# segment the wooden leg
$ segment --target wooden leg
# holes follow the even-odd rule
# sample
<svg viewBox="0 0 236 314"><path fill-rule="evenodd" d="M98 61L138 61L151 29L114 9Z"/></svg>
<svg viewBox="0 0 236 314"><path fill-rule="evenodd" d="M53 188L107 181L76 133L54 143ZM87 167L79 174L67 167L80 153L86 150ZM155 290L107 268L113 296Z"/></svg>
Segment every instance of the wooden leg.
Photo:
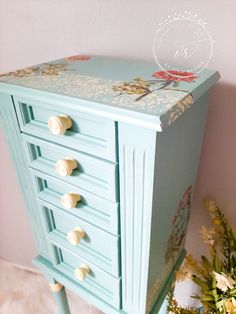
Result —
<svg viewBox="0 0 236 314"><path fill-rule="evenodd" d="M58 314L70 314L70 312L67 298L66 291L63 285L62 285L54 280L49 283L49 284L55 301L57 306L57 310Z"/></svg>

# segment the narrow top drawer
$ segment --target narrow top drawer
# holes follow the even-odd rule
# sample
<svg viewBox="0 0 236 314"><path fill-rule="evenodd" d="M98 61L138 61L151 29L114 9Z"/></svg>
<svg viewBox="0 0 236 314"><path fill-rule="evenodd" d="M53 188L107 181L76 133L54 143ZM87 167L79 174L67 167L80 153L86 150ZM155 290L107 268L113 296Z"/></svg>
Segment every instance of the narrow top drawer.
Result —
<svg viewBox="0 0 236 314"><path fill-rule="evenodd" d="M14 101L19 120L21 130L25 132L78 150L84 152L112 161L116 161L116 153L115 122L111 120L80 112L67 109L67 104L63 107L55 105L55 106L25 98L14 97ZM64 134L60 135L55 135L49 130L48 123L49 119L53 117L57 117L63 115L68 116L71 121L71 127L66 130Z"/></svg>

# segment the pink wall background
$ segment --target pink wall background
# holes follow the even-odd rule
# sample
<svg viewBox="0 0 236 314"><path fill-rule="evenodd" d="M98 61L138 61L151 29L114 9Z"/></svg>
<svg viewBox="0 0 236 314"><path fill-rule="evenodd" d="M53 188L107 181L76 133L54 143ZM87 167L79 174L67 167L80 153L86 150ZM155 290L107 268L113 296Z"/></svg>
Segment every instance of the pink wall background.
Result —
<svg viewBox="0 0 236 314"><path fill-rule="evenodd" d="M169 15L187 10L198 15L208 22L209 30L215 42L213 56L209 66L220 71L222 78L212 91L211 95L209 112L197 183L195 200L187 240L187 248L196 254L201 254L203 246L199 236L199 229L202 224L207 222L207 216L200 203L201 198L207 194L214 196L225 211L232 223L236 224L236 89L236 0L200 0L196 1L182 0L177 1L165 0L131 0L111 1L53 0L28 0L8 1L0 0L0 73L62 57L79 53L105 55L153 60L152 49L153 40L159 22ZM24 205L16 180L13 168L1 132L0 135L0 171L1 175L0 192L0 257L22 265L31 266L31 260L37 252L31 234L30 224L26 216Z"/></svg>

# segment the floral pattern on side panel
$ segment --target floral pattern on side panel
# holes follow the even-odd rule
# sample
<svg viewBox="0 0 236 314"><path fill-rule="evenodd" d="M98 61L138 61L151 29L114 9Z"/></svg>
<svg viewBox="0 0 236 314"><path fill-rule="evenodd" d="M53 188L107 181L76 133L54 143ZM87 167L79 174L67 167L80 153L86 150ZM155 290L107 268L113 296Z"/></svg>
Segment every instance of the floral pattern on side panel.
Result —
<svg viewBox="0 0 236 314"><path fill-rule="evenodd" d="M174 266L179 257L184 244L184 240L186 235L187 226L190 214L191 202L192 187L190 185L183 195L179 203L176 213L172 222L172 230L168 240L167 246L167 250L165 256L165 263L160 274L157 278L153 285L150 289L148 293L147 300L146 313L150 313L166 281L166 279L173 270L173 266Z"/></svg>
<svg viewBox="0 0 236 314"><path fill-rule="evenodd" d="M190 216L191 200L192 188L190 185L183 195L182 199L180 201L174 218L172 222L172 231L169 237L167 250L165 256L166 263L168 263L172 260L174 266L175 261L176 253L180 253L181 248L182 249L184 241L186 234L188 221Z"/></svg>

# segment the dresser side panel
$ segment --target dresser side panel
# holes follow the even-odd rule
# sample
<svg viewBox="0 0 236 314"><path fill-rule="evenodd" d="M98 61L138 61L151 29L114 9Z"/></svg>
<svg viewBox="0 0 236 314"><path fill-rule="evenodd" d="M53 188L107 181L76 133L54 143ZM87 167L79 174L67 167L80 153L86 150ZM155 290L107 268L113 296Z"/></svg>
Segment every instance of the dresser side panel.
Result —
<svg viewBox="0 0 236 314"><path fill-rule="evenodd" d="M11 95L0 93L0 126L3 130L10 154L15 170L21 190L25 200L26 204L27 211L31 221L33 231L37 245L39 253L45 258L49 258L49 253L45 238L44 232L42 224L42 213L38 209L36 202L34 200L34 196L32 186L31 178L24 152L23 148L23 144L20 131L18 122L15 111L14 106Z"/></svg>
<svg viewBox="0 0 236 314"><path fill-rule="evenodd" d="M153 199L153 208L151 234L148 285L147 312L149 312L155 302L158 302L158 298L161 294L163 288L173 271L174 266L183 252L187 226L191 205L191 201L194 190L195 179L196 179L205 122L207 114L207 94L205 94L173 125L162 133L159 133L157 137L157 148L155 166L155 173ZM163 300L159 299L160 305Z"/></svg>
<svg viewBox="0 0 236 314"><path fill-rule="evenodd" d="M119 123L118 127L119 149L120 203L121 233L122 289L122 296L123 310L128 313L145 314L148 269L152 207L152 201L154 170L155 154L156 132L149 130L132 126L127 124Z"/></svg>

